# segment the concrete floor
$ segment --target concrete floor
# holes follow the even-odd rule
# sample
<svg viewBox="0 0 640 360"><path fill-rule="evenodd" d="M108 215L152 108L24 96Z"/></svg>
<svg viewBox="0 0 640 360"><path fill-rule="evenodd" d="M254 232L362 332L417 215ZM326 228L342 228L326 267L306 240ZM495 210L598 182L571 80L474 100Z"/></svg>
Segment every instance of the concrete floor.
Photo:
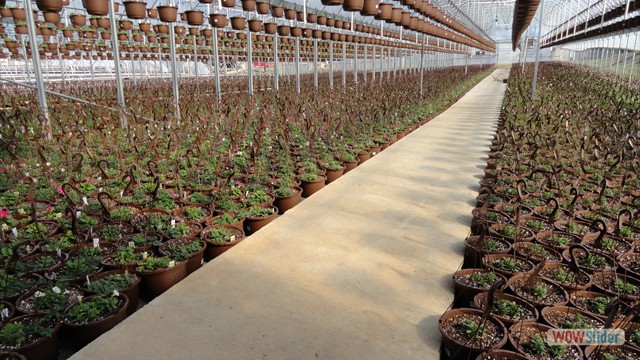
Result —
<svg viewBox="0 0 640 360"><path fill-rule="evenodd" d="M76 354L72 359L433 359L439 358L440 337L436 322L452 301L452 275L462 261L464 239L468 233L472 210L505 90L500 80L508 76L508 70L497 70L447 111L418 130L313 196L219 258L205 266Z"/></svg>

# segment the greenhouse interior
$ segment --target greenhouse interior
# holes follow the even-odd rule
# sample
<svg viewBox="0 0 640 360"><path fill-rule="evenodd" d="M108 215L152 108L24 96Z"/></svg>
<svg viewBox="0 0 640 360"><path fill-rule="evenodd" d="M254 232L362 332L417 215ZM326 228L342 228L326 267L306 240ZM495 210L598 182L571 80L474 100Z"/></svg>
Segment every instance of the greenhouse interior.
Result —
<svg viewBox="0 0 640 360"><path fill-rule="evenodd" d="M0 0L0 348L0 359L249 359L640 360L640 1L629 0Z"/></svg>

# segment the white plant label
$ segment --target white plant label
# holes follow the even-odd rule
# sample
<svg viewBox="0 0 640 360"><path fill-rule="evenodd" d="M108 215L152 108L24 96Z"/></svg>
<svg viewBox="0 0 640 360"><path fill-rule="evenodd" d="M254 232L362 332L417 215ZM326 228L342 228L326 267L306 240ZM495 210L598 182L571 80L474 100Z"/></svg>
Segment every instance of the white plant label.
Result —
<svg viewBox="0 0 640 360"><path fill-rule="evenodd" d="M234 242L236 241L236 237L235 235L231 235L229 239L229 242Z"/></svg>
<svg viewBox="0 0 640 360"><path fill-rule="evenodd" d="M89 287L91 283L88 275L86 275L86 282L88 287Z"/></svg>
<svg viewBox="0 0 640 360"><path fill-rule="evenodd" d="M171 268L174 268L175 266L175 260L174 262L173 260L169 262L169 266L167 267Z"/></svg>
<svg viewBox="0 0 640 360"><path fill-rule="evenodd" d="M12 228L12 232L15 237L18 237L18 233L17 228L13 227L15 228Z"/></svg>
<svg viewBox="0 0 640 360"><path fill-rule="evenodd" d="M88 205L88 201L86 197L87 196L83 196L82 200L84 205Z"/></svg>
<svg viewBox="0 0 640 360"><path fill-rule="evenodd" d="M76 211L76 218L80 218L81 214L81 211Z"/></svg>
<svg viewBox="0 0 640 360"><path fill-rule="evenodd" d="M99 246L99 238L93 238L93 247L96 248Z"/></svg>
<svg viewBox="0 0 640 360"><path fill-rule="evenodd" d="M175 228L175 223L176 225L175 219L172 219L170 224L171 228Z"/></svg>

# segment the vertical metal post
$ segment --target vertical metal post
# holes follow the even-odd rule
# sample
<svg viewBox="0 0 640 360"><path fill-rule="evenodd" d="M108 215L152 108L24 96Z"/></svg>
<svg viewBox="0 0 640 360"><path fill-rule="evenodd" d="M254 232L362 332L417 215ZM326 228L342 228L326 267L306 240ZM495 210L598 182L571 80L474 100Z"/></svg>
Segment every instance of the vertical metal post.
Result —
<svg viewBox="0 0 640 360"><path fill-rule="evenodd" d="M424 58L424 54L425 38L424 33L422 37L420 56L420 95L422 99L424 92L424 70L423 66Z"/></svg>
<svg viewBox="0 0 640 360"><path fill-rule="evenodd" d="M332 90L334 85L333 72L333 40L330 40L329 43L329 85Z"/></svg>
<svg viewBox="0 0 640 360"><path fill-rule="evenodd" d="M346 86L346 42L343 42L342 45L342 83L343 87Z"/></svg>
<svg viewBox="0 0 640 360"><path fill-rule="evenodd" d="M539 12L540 12L539 18L539 22L537 39L536 54L534 71L534 75L532 89L532 99L534 102L536 98L538 74L539 72L539 65L540 47L542 28L542 19L544 12L544 0L541 0Z"/></svg>
<svg viewBox="0 0 640 360"><path fill-rule="evenodd" d="M299 37L295 37L295 61L296 81L296 90L299 95L301 90L300 85L301 87L300 80L300 54L299 41Z"/></svg>
<svg viewBox="0 0 640 360"><path fill-rule="evenodd" d="M356 43L354 43L354 54L353 69L354 83L357 84L358 80L357 76L358 66L357 68L358 49L358 44Z"/></svg>
<svg viewBox="0 0 640 360"><path fill-rule="evenodd" d="M469 49L467 45L465 53L465 75L468 74L468 63L470 54L469 53Z"/></svg>
<svg viewBox="0 0 640 360"><path fill-rule="evenodd" d="M397 47L394 47L393 67L393 74L394 80L397 76L397 67L398 51Z"/></svg>
<svg viewBox="0 0 640 360"><path fill-rule="evenodd" d="M65 82L65 78L64 65L63 61L62 56L59 55L58 57L60 70L61 78L62 83L64 84Z"/></svg>
<svg viewBox="0 0 640 360"><path fill-rule="evenodd" d="M621 52L622 42L622 36L620 35L618 35L619 40L618 45L617 56L615 59L616 66L615 69L615 75L619 74L618 73L620 61Z"/></svg>
<svg viewBox="0 0 640 360"><path fill-rule="evenodd" d="M363 48L364 48L363 52L364 68L363 79L366 83L367 79L367 55L368 57L367 50L367 45L365 44L364 43Z"/></svg>
<svg viewBox="0 0 640 360"><path fill-rule="evenodd" d="M132 57L131 62L131 69L134 86L137 86L137 81L135 69L135 61Z"/></svg>
<svg viewBox="0 0 640 360"><path fill-rule="evenodd" d="M279 74L278 41L278 36L277 32L273 34L273 47L274 69L274 87L275 91L279 91Z"/></svg>
<svg viewBox="0 0 640 360"><path fill-rule="evenodd" d="M172 88L173 92L175 116L179 125L181 119L180 118L179 97L178 78L177 73L176 54L175 35L175 31L174 24L172 21L169 25L169 31L170 43L169 41L170 49L170 58L172 70Z"/></svg>
<svg viewBox="0 0 640 360"><path fill-rule="evenodd" d="M21 38L20 42L22 47L22 52L24 57L25 73L26 71L27 81L31 83L31 75L29 67L29 57L27 52L24 38Z"/></svg>
<svg viewBox="0 0 640 360"><path fill-rule="evenodd" d="M633 54L631 63L631 67L629 77L629 83L628 81L629 86L631 86L633 77L634 69L636 54L638 46L638 32L636 32L635 35L635 44L633 50Z"/></svg>
<svg viewBox="0 0 640 360"><path fill-rule="evenodd" d="M112 49L114 57L114 62L116 81L118 104L123 112L126 105L123 87L121 70L120 65L120 57L118 36L117 36L114 1L109 0L109 17L111 30L113 34L111 39L112 43ZM120 126L125 129L128 126L126 117L121 113L120 120Z"/></svg>
<svg viewBox="0 0 640 360"><path fill-rule="evenodd" d="M383 66L384 60L383 62L384 54L384 48L385 47L381 46L379 48L380 55L379 64L379 78L381 83L383 79Z"/></svg>
<svg viewBox="0 0 640 360"><path fill-rule="evenodd" d="M248 79L248 91L250 96L253 96L254 92L253 64L252 43L252 37L249 29L246 30L247 36L247 57Z"/></svg>
<svg viewBox="0 0 640 360"><path fill-rule="evenodd" d="M196 42L196 35L193 35L194 53L194 69L196 80L196 85L199 86L199 79L198 60L198 51L197 53L198 48Z"/></svg>
<svg viewBox="0 0 640 360"><path fill-rule="evenodd" d="M626 69L628 56L628 52L630 40L630 30L625 33L626 37L626 39L625 54L622 68L622 72L621 77L624 78L626 73Z"/></svg>
<svg viewBox="0 0 640 360"><path fill-rule="evenodd" d="M376 62L376 49L375 45L372 45L372 81L374 81L375 83L376 77L376 66L375 68Z"/></svg>
<svg viewBox="0 0 640 360"><path fill-rule="evenodd" d="M39 103L41 112L45 119L44 130L44 135L47 140L52 140L52 131L49 116L49 111L46 96L44 82L42 76L42 71L39 54L37 40L36 29L33 14L31 0L23 0L26 15L27 25L29 36L34 70L34 74L38 96ZM25 62L27 59L25 50L25 52Z"/></svg>
<svg viewBox="0 0 640 360"><path fill-rule="evenodd" d="M388 47L387 50L387 79L390 79L391 77L391 62L392 58L391 53L391 47Z"/></svg>
<svg viewBox="0 0 640 360"><path fill-rule="evenodd" d="M313 38L313 74L314 88L318 88L318 39ZM306 0L305 3L306 5Z"/></svg>
<svg viewBox="0 0 640 360"><path fill-rule="evenodd" d="M218 100L221 100L220 77L220 61L219 57L218 34L218 29L214 27L213 38L214 36L213 43L214 70L215 86L216 96Z"/></svg>

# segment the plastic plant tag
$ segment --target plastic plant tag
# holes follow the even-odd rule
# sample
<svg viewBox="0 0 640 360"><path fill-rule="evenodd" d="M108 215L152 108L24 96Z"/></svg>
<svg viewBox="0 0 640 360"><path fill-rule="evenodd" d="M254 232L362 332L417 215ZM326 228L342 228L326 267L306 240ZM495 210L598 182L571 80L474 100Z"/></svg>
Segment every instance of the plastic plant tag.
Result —
<svg viewBox="0 0 640 360"><path fill-rule="evenodd" d="M135 243L132 241L131 240L128 244L130 248L135 248Z"/></svg>
<svg viewBox="0 0 640 360"><path fill-rule="evenodd" d="M175 266L175 260L174 262L173 260L169 262L169 266L167 267L171 268L174 268Z"/></svg>
<svg viewBox="0 0 640 360"><path fill-rule="evenodd" d="M175 228L175 223L176 225L175 219L172 219L170 224L171 228Z"/></svg>
<svg viewBox="0 0 640 360"><path fill-rule="evenodd" d="M98 247L99 243L99 238L93 238L93 247L96 248Z"/></svg>
<svg viewBox="0 0 640 360"><path fill-rule="evenodd" d="M17 237L18 237L18 233L17 228L16 229L15 227L11 229L14 236Z"/></svg>
<svg viewBox="0 0 640 360"><path fill-rule="evenodd" d="M86 197L87 196L83 196L82 200L84 205L88 205L88 201Z"/></svg>
<svg viewBox="0 0 640 360"><path fill-rule="evenodd" d="M236 240L236 235L231 235L229 239L229 242L235 242Z"/></svg>
<svg viewBox="0 0 640 360"><path fill-rule="evenodd" d="M80 218L81 214L81 211L76 211L76 218Z"/></svg>
<svg viewBox="0 0 640 360"><path fill-rule="evenodd" d="M88 275L86 275L86 279L87 287L89 287L91 283Z"/></svg>
<svg viewBox="0 0 640 360"><path fill-rule="evenodd" d="M62 255L61 249L59 247L56 252L58 257L61 257Z"/></svg>
<svg viewBox="0 0 640 360"><path fill-rule="evenodd" d="M1 318L3 321L9 317L9 309L7 308L5 308L0 312Z"/></svg>
<svg viewBox="0 0 640 360"><path fill-rule="evenodd" d="M143 255L143 260L146 260L148 258L148 254L145 250L142 255Z"/></svg>
<svg viewBox="0 0 640 360"><path fill-rule="evenodd" d="M121 196L119 197L123 197L123 191L121 191L119 195Z"/></svg>

